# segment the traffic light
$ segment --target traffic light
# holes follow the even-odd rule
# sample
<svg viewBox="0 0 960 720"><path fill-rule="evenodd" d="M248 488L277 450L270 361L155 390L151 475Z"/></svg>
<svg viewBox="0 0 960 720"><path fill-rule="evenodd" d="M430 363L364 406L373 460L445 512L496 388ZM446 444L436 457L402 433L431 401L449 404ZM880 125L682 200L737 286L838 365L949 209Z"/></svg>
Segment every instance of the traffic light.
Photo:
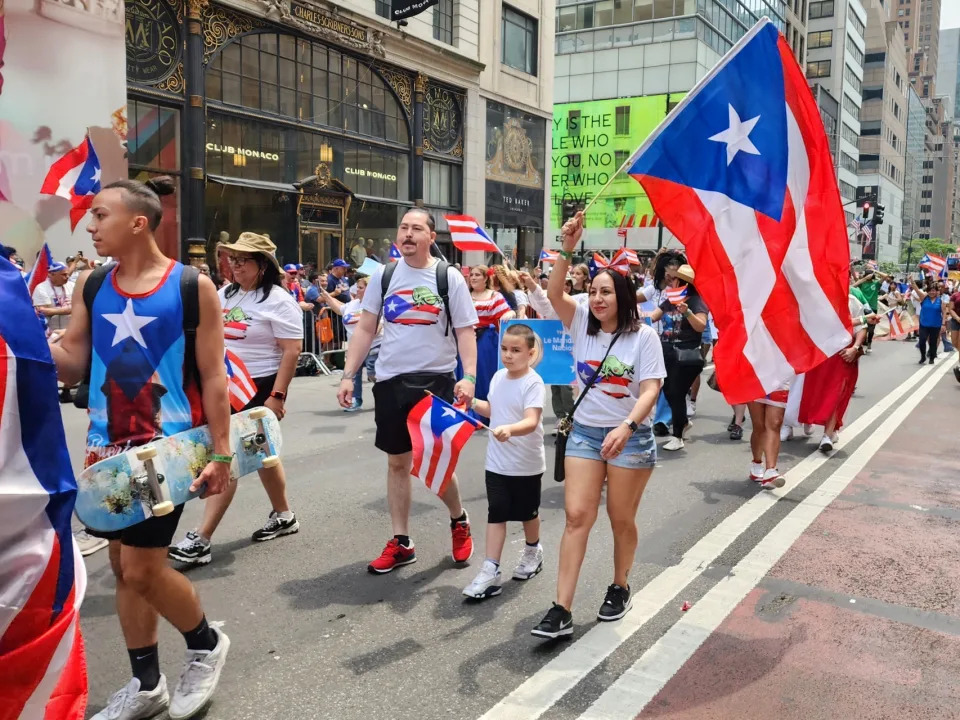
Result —
<svg viewBox="0 0 960 720"><path fill-rule="evenodd" d="M880 204L876 204L874 212L874 220L873 224L876 226L883 223L884 213L885 207Z"/></svg>
<svg viewBox="0 0 960 720"><path fill-rule="evenodd" d="M862 217L865 219L869 217L870 206L870 202L864 202L862 209Z"/></svg>

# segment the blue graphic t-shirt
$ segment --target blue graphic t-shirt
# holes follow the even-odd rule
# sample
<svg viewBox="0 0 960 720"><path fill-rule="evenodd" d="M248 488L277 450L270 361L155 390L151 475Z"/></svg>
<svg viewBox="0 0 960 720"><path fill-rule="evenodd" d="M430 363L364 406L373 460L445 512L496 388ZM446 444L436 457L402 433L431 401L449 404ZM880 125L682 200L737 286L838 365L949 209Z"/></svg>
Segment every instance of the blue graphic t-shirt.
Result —
<svg viewBox="0 0 960 720"><path fill-rule="evenodd" d="M171 259L169 269L156 288L145 294L129 295L117 286L114 270L106 278L92 304L91 324L92 342L89 400L89 426L85 462L86 466L135 446L146 443L158 436L168 436L204 424L199 391L193 379L184 377L184 357L185 345L180 284L183 266Z"/></svg>

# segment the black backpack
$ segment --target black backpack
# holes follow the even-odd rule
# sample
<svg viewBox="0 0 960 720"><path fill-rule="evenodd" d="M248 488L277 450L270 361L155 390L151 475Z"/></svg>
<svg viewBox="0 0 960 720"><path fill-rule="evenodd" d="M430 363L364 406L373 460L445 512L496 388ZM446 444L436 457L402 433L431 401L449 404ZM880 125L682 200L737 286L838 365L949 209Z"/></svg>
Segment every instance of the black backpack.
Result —
<svg viewBox="0 0 960 720"><path fill-rule="evenodd" d="M200 380L195 357L195 345L196 333L199 322L199 270L192 266L184 265L180 280L180 292L183 311L183 327L185 339L184 357L185 367L185 377L193 377L199 389ZM90 321L92 346L92 334L93 304L96 296L111 270L115 267L117 263L112 263L95 268L87 278L83 291L83 299ZM83 380L76 390L74 401L76 407L83 409L88 408L91 364L92 358L88 365Z"/></svg>
<svg viewBox="0 0 960 720"><path fill-rule="evenodd" d="M437 291L443 303L447 320L447 324L444 336L448 336L452 323L452 316L450 308L449 295L449 284L448 271L451 266L447 261L439 260L435 266L436 274ZM387 265L381 277L381 306L386 297L392 277L396 270L398 262L392 262Z"/></svg>

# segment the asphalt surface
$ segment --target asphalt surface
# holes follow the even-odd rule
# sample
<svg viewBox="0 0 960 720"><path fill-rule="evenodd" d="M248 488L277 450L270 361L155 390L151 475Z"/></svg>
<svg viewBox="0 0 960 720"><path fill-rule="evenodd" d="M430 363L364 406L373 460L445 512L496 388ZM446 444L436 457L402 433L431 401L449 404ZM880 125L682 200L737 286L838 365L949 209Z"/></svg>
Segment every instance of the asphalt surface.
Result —
<svg viewBox="0 0 960 720"><path fill-rule="evenodd" d="M502 596L478 603L460 595L481 563L486 507L483 479L484 436L474 437L459 462L462 495L472 520L477 551L469 566L455 566L451 560L449 524L443 505L425 490L415 486L411 528L420 561L385 576L372 576L364 569L391 535L385 495L385 458L373 446L373 409L346 415L335 405L336 378L296 378L283 424L288 493L302 528L298 534L255 546L249 538L271 510L256 476L245 478L215 538L212 564L187 571L199 591L208 619L221 621L233 644L208 718L238 720L302 718L429 720L481 716L571 644L542 642L528 634L554 598L558 541L563 528L563 488L552 481L552 442L549 438L542 497L542 539L546 555L544 572L526 583L506 581ZM637 513L641 537L630 584L637 590L678 562L694 543L760 491L746 479L749 456L748 443L729 441L725 428L731 415L721 396L703 385L690 443L680 453L663 453ZM89 583L81 614L89 665L90 717L129 677L129 667L114 609L113 582L105 550L87 558ZM587 674L543 716L553 718L576 718L682 616L678 602L668 605ZM695 602L807 494L818 486L864 440L861 435L735 539L713 568L685 588L683 599ZM877 342L873 355L861 359L860 381L848 414L848 424L919 370L912 342ZM612 573L612 538L602 511L584 562L574 608L574 646L591 627ZM161 624L161 667L173 684L179 671L184 645L178 632ZM64 405L64 418L72 460L79 467L86 421L83 412ZM800 439L784 444L779 468L785 471L815 450L815 441ZM519 523L509 528L503 562L507 576L524 541ZM200 519L202 502L187 506L177 539Z"/></svg>

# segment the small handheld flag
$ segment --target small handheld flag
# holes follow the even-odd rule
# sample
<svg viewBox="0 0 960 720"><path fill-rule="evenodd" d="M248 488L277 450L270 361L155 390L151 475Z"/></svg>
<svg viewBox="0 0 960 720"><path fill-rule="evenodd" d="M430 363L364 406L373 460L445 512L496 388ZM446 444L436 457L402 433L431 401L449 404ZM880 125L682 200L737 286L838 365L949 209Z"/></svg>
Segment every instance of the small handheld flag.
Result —
<svg viewBox="0 0 960 720"><path fill-rule="evenodd" d="M68 152L51 166L40 190L44 194L60 196L70 201L72 208L69 213L72 232L92 204L93 197L101 190L101 164L90 140L87 136L80 145Z"/></svg>
<svg viewBox="0 0 960 720"><path fill-rule="evenodd" d="M226 350L224 360L226 366L228 390L231 407L238 412L244 408L256 396L257 388L244 363L232 351Z"/></svg>
<svg viewBox="0 0 960 720"><path fill-rule="evenodd" d="M541 251L539 258L541 263L550 262L555 262L559 256L559 251L549 250L545 248Z"/></svg>
<svg viewBox="0 0 960 720"><path fill-rule="evenodd" d="M27 278L27 284L29 292L32 298L34 290L49 277L50 268L53 264L53 260L48 245L44 243L35 264Z"/></svg>
<svg viewBox="0 0 960 720"><path fill-rule="evenodd" d="M887 314L890 330L890 336L894 338L905 335L907 331L904 327L899 316L899 312L895 309L891 309Z"/></svg>
<svg viewBox="0 0 960 720"><path fill-rule="evenodd" d="M397 243L392 243L389 253L389 260L392 262L399 260L402 256L396 244Z"/></svg>
<svg viewBox="0 0 960 720"><path fill-rule="evenodd" d="M932 274L938 276L942 274L946 268L947 263L945 259L937 255L931 254L925 254L919 263L919 267L930 272Z"/></svg>
<svg viewBox="0 0 960 720"><path fill-rule="evenodd" d="M429 394L411 409L407 419L407 426L411 438L413 454L412 474L421 479L429 490L439 496L443 496L455 471L460 452L472 434L480 426L478 422L435 395Z"/></svg>
<svg viewBox="0 0 960 720"><path fill-rule="evenodd" d="M678 305L686 301L688 294L687 285L679 288L667 288L664 293L666 298L674 305Z"/></svg>
<svg viewBox="0 0 960 720"><path fill-rule="evenodd" d="M474 218L466 215L449 215L444 217L449 226L453 245L463 251L472 251L493 252L505 255L480 226Z"/></svg>

